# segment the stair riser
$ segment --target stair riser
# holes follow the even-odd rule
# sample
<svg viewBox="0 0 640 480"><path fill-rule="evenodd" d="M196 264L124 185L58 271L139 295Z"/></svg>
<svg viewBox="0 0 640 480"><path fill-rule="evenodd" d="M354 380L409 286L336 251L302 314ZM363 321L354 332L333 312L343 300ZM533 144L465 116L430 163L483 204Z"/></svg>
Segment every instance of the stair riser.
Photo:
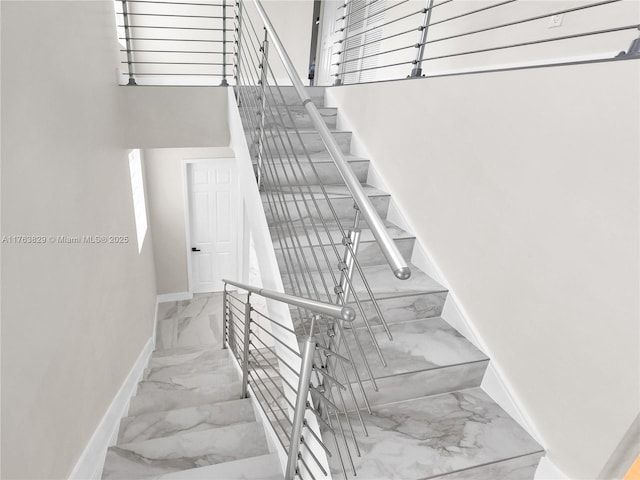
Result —
<svg viewBox="0 0 640 480"><path fill-rule="evenodd" d="M238 382L228 385L223 389L202 391L198 390L178 392L146 394L137 395L132 397L128 413L129 416L139 415L147 413L166 411L188 407L211 404L239 399L241 394L241 388Z"/></svg>
<svg viewBox="0 0 640 480"><path fill-rule="evenodd" d="M314 128L311 118L303 107L295 107L287 109L281 106L278 110L273 109L268 112L266 120L266 127L277 126L283 126L287 128L310 129ZM332 129L335 129L337 124L337 110L332 108L319 108L319 111L327 126ZM258 126L260 121L254 110L241 109L241 118L243 123L248 129L251 125Z"/></svg>
<svg viewBox="0 0 640 480"><path fill-rule="evenodd" d="M313 249L306 247L302 247L302 255L299 248L294 250L276 248L275 253L281 272L286 271L287 262L293 261L297 265L301 262L306 262L305 269L308 264L308 268L313 271L318 271L317 259L321 270L329 270L322 252L322 248L318 246ZM360 244L357 257L360 266L371 266L375 265L386 264L386 260L379 246L376 242L364 242ZM414 247L415 239L411 238L409 239L396 239L395 243L404 258L410 258ZM326 246L324 249L332 262L332 267L337 267L337 261L332 247ZM344 252L345 248L342 244L337 244L338 252ZM275 245L279 245L277 239L274 240Z"/></svg>
<svg viewBox="0 0 640 480"><path fill-rule="evenodd" d="M138 386L137 394L160 392L166 392L199 388L208 388L231 383L237 380L237 373L234 368L228 367L217 372L201 374L187 375L180 375L156 378L141 381Z"/></svg>
<svg viewBox="0 0 640 480"><path fill-rule="evenodd" d="M271 105L279 105L302 106L302 102L294 87L281 87L278 89L271 89L268 94L268 99ZM241 109L248 105L254 106L258 105L261 93L261 87L243 87L241 98L245 100L241 105ZM324 107L325 87L306 87L305 91L315 105L319 108Z"/></svg>
<svg viewBox="0 0 640 480"><path fill-rule="evenodd" d="M240 423L246 423L255 421L255 414L250 400L244 399L176 410L169 412L161 412L124 418L121 422L118 437L118 444L136 442L205 430L227 426Z"/></svg>
<svg viewBox="0 0 640 480"><path fill-rule="evenodd" d="M168 355L154 354L151 358L149 362L148 368L164 367L190 363L196 364L200 363L229 361L230 357L228 351L223 350L219 347L212 346L208 349L202 349L191 352L177 353L173 355Z"/></svg>
<svg viewBox="0 0 640 480"><path fill-rule="evenodd" d="M314 132L300 132L299 136L291 131L288 136L283 132L269 132L265 137L265 141L264 148L268 157L285 154L305 155L305 152L310 154L321 153L326 153L327 150L318 133ZM351 139L352 135L351 132L333 132L333 136L341 151L347 155L350 151ZM255 157L257 153L257 136L252 146L251 151L252 156Z"/></svg>
<svg viewBox="0 0 640 480"><path fill-rule="evenodd" d="M223 359L195 362L187 362L177 365L159 366L145 369L143 380L150 380L166 378L177 375L196 374L206 373L224 368L229 368L230 364L230 358L221 358Z"/></svg>
<svg viewBox="0 0 640 480"><path fill-rule="evenodd" d="M315 203L310 199L306 200L286 201L282 204L279 203L280 198L276 192L273 197L269 194L269 198L264 198L267 194L263 192L263 203L265 206L266 217L270 227L273 231L277 227L276 222L281 216L283 221L298 221L301 219L306 220L308 228L312 228L309 218L313 218L316 222L317 228L321 228L320 218L322 218L327 222L336 222L332 211L327 200L323 199L317 199ZM355 214L353 198L339 198L337 199L331 199L331 205L337 216L337 220L344 225L352 224ZM386 218L387 212L389 207L390 197L386 195L368 197L378 214L382 219ZM273 214L270 208L270 202L278 202L275 206ZM285 232L287 232L285 224Z"/></svg>
<svg viewBox="0 0 640 480"><path fill-rule="evenodd" d="M440 316L447 296L447 292L435 292L409 296L384 299L378 299L377 303L385 319L388 324L398 323L417 319L430 318ZM373 303L369 300L364 300L364 294L360 298L362 308L368 320L371 325L379 325L380 321ZM355 304L349 304L355 308L357 314L356 321L358 325L362 325L361 312ZM291 316L295 323L298 323L299 315L297 309L291 308Z"/></svg>
<svg viewBox="0 0 640 480"><path fill-rule="evenodd" d="M108 450L102 479L118 479L149 478L164 474L261 455L268 453L268 447L262 426L256 422L253 422L175 436L119 445Z"/></svg>
<svg viewBox="0 0 640 480"><path fill-rule="evenodd" d="M521 480L530 480L534 479L538 465L543 453L538 453L473 468L431 478L446 480L494 480L498 479Z"/></svg>
<svg viewBox="0 0 640 480"><path fill-rule="evenodd" d="M370 405L374 406L456 391L480 386L489 360L486 361L459 365L386 377L377 379L378 391L374 390L369 382L364 382L365 391ZM353 410L355 405L347 395L345 401L348 409ZM360 388L357 383L351 383L355 391Z"/></svg>
<svg viewBox="0 0 640 480"><path fill-rule="evenodd" d="M313 168L306 162L297 164L293 158L290 162L294 165L267 165L265 168L265 175L271 184L286 186L294 186L311 184L336 185L341 185L345 183L337 168L334 163L324 162L315 163ZM369 161L357 161L349 162L350 167L358 179L362 183L366 184L369 166ZM258 168L255 164L254 170Z"/></svg>

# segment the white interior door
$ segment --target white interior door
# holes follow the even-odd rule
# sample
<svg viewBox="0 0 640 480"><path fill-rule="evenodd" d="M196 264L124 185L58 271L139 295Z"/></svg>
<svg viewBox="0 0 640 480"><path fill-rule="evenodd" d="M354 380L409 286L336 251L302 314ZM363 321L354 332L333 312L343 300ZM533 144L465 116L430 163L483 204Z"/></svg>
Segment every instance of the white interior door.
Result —
<svg viewBox="0 0 640 480"><path fill-rule="evenodd" d="M221 278L238 279L238 211L238 186L235 159L217 159L211 161L192 163L187 166L189 196L191 275L191 291L196 293L220 291L224 288Z"/></svg>

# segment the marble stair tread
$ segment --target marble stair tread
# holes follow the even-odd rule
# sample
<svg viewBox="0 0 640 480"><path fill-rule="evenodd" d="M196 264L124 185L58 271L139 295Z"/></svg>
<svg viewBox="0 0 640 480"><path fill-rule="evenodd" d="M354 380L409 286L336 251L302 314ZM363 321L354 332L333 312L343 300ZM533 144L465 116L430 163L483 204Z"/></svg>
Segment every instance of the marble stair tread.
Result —
<svg viewBox="0 0 640 480"><path fill-rule="evenodd" d="M177 364L171 364L163 366L157 366L145 369L143 380L153 380L170 377L177 375L192 375L219 371L221 369L230 368L232 365L232 358L227 354L219 358L219 357L202 354L193 359L189 359Z"/></svg>
<svg viewBox="0 0 640 480"><path fill-rule="evenodd" d="M304 155L291 155L286 153L273 160L273 163L277 165L284 164L289 165L296 162L305 163L315 163L313 164L329 163L333 164L334 162L330 154L326 152L314 152L309 154L308 156ZM370 160L364 157L353 154L343 154L345 160L350 163L354 162L370 162Z"/></svg>
<svg viewBox="0 0 640 480"><path fill-rule="evenodd" d="M154 480L210 480L214 479L225 480L284 480L281 464L278 458L277 454L268 454L257 456L188 470L164 475L158 477L154 477Z"/></svg>
<svg viewBox="0 0 640 480"><path fill-rule="evenodd" d="M187 388L173 391L157 391L138 394L131 398L128 414L130 416L153 412L167 411L186 407L204 405L210 405L216 403L239 399L241 394L241 381L235 381L216 387L215 386Z"/></svg>
<svg viewBox="0 0 640 480"><path fill-rule="evenodd" d="M387 364L386 368L380 361L372 340L365 327L355 329L373 374L375 378L381 378L419 371L443 368L454 365L478 362L488 362L488 357L478 349L456 330L440 317L435 317L397 323L388 326L394 340L390 340L380 324L371 328ZM364 370L362 355L354 355L354 361L359 372ZM347 341L352 351L356 351L357 347L352 335L346 335Z"/></svg>
<svg viewBox="0 0 640 480"><path fill-rule="evenodd" d="M412 271L410 279L402 280L396 278L388 265L378 265L362 267L363 273L376 300L427 294L447 292L446 288L441 285L412 264L408 264ZM367 301L369 297L367 296L365 286L359 274L354 274L352 284L361 301ZM320 276L324 276L326 282L331 285L332 277L328 272L311 272L306 275L312 278L316 285L323 285ZM288 276L283 276L283 283L285 290L290 291L291 281Z"/></svg>
<svg viewBox="0 0 640 480"><path fill-rule="evenodd" d="M542 447L484 392L479 387L462 391L372 407L372 414L362 413L368 432L366 437L355 414L350 414L351 420L362 456L353 458L358 477L370 480L386 480L390 479L417 480L435 478L477 478L472 475L463 477L448 476L464 471L472 472L473 468L510 460L529 455L542 454ZM337 465L331 465L335 473L334 478L343 478ZM512 478L499 476L493 478Z"/></svg>
<svg viewBox="0 0 640 480"><path fill-rule="evenodd" d="M207 430L117 445L108 449L102 479L120 479L147 478L174 472L261 455L268 453L268 446L262 425L256 422L238 424Z"/></svg>
<svg viewBox="0 0 640 480"><path fill-rule="evenodd" d="M352 196L346 185L324 185L324 189L319 185L311 185L303 187L302 193L299 187L293 186L276 186L265 183L264 190L271 192L277 192L279 200L289 201L298 200L302 197L309 199L312 197L320 200L325 199L325 192L328 199L350 199ZM364 184L362 187L363 193L369 197L382 196L387 197L391 195L370 185Z"/></svg>
<svg viewBox="0 0 640 480"><path fill-rule="evenodd" d="M166 392L202 387L223 385L238 380L238 376L237 372L233 366L220 368L213 372L179 375L175 375L154 379L139 381L137 393Z"/></svg>
<svg viewBox="0 0 640 480"><path fill-rule="evenodd" d="M189 407L167 411L155 412L122 418L118 436L118 443L127 443L136 442L173 435L217 428L234 424L251 422L255 421L255 415L250 399L238 399L213 404Z"/></svg>
<svg viewBox="0 0 640 480"><path fill-rule="evenodd" d="M297 248L300 246L318 245L341 244L342 240L342 233L338 225L334 222L326 223L327 227L326 231L323 224L315 220L315 226L319 232L317 236L310 221L307 219L304 223L300 222L294 222L290 227L286 229L284 236L279 229L273 228L270 229L272 239L276 250L281 248L278 240L286 241L290 241L289 245L293 245ZM415 235L410 234L388 220L382 220L390 236L394 240L407 239L415 239ZM375 238L371 229L367 227L364 221L361 230L361 242L374 242ZM348 233L349 227L343 225L343 232ZM286 249L287 243L284 243Z"/></svg>

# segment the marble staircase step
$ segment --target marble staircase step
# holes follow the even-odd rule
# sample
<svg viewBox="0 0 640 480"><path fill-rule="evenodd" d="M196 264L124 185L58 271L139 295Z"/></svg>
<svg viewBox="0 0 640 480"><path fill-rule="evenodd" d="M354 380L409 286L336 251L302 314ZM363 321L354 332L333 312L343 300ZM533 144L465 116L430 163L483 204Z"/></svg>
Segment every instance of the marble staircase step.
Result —
<svg viewBox="0 0 640 480"><path fill-rule="evenodd" d="M194 359L188 360L181 363L170 365L152 367L145 369L143 380L155 380L172 377L178 375L185 375L209 373L227 369L232 366L232 359L226 352L224 356L205 355L201 355ZM216 354L218 350L216 347Z"/></svg>
<svg viewBox="0 0 640 480"><path fill-rule="evenodd" d="M391 324L409 320L440 316L447 294L447 289L419 269L409 263L412 273L411 277L406 280L400 280L395 277L388 265L363 266L362 270L374 297L387 323ZM372 326L380 323L377 312L361 278L358 274L354 274L352 281L353 286L362 308ZM322 276L328 286L333 285L331 275L326 271L305 273L305 277L309 282L314 282L321 292L320 301L333 301L336 299L328 297L323 289ZM293 288L294 283L288 275L283 274L283 284L286 292L291 293L300 292L298 287ZM348 303L356 308L357 314L355 325L362 326L362 318L356 304L351 301ZM291 308L291 314L295 323L298 319L298 309ZM300 271L298 277L298 283L302 283Z"/></svg>
<svg viewBox="0 0 640 480"><path fill-rule="evenodd" d="M265 121L265 125L268 129L273 126L280 126L286 128L311 129L314 128L311 118L303 106L271 106L267 108L267 115ZM337 121L337 109L329 107L318 107L318 111L329 128L335 129ZM242 108L240 112L243 125L258 125L260 120L256 113L256 109Z"/></svg>
<svg viewBox="0 0 640 480"><path fill-rule="evenodd" d="M369 480L386 480L390 479L417 480L439 478L446 480L494 480L499 479L520 480L531 480L538 460L543 453L542 447L536 442L484 392L479 387L466 390L372 407L372 414L362 413L368 432L366 437L355 415L351 414L351 420L361 453L361 457L353 456L357 477ZM333 478L344 479L335 456L331 458ZM325 435L330 447L334 447L329 435Z"/></svg>
<svg viewBox="0 0 640 480"><path fill-rule="evenodd" d="M211 429L239 423L254 422L255 418L253 407L250 399L238 399L229 401L159 412L155 412L123 418L120 425L117 444L136 442L179 434Z"/></svg>
<svg viewBox="0 0 640 480"><path fill-rule="evenodd" d="M285 186L303 186L309 184L338 185L345 184L335 164L328 154L318 153L308 157L304 155L296 156L291 155L274 160L265 169L270 179L278 179L271 182L275 184ZM345 155L346 159L355 175L362 184L366 183L370 161L353 155ZM254 163L254 169L258 167Z"/></svg>
<svg viewBox="0 0 640 480"><path fill-rule="evenodd" d="M218 428L117 445L108 449L102 478L106 480L141 478L148 478L170 473L267 454L268 446L262 425L256 422L242 423Z"/></svg>
<svg viewBox="0 0 640 480"><path fill-rule="evenodd" d="M157 477L157 480L210 480L214 479L225 480L283 480L282 468L278 458L277 454L267 454L265 455L257 456L188 470L164 475Z"/></svg>
<svg viewBox="0 0 640 480"><path fill-rule="evenodd" d="M265 148L272 153L268 156L279 156L284 155L326 152L326 148L319 134L314 130L296 130L282 128L278 129L267 130L265 134ZM332 135L343 153L350 153L352 133L346 131L332 130ZM255 145L251 147L254 152Z"/></svg>
<svg viewBox="0 0 640 480"><path fill-rule="evenodd" d="M389 339L381 325L373 326L372 330L387 366L383 366L368 330L363 327L345 330L346 343L353 354L355 366L358 372L365 372L364 361L354 337L356 334L378 387L378 391L374 391L370 381L363 381L369 404L378 405L480 386L489 359L442 318L435 317L390 324L389 329L394 340ZM347 375L351 383L357 382L353 372L350 368ZM338 369L337 376L340 381L344 381L344 375Z"/></svg>
<svg viewBox="0 0 640 480"><path fill-rule="evenodd" d="M165 411L194 406L205 405L239 399L241 394L241 385L240 381L234 381L226 384L217 386L185 388L172 391L158 391L143 393L139 393L132 398L130 404L128 414L130 416L153 412Z"/></svg>
<svg viewBox="0 0 640 480"><path fill-rule="evenodd" d="M294 87L290 86L281 86L278 88L271 88L268 98L271 104L276 105L302 106L302 103ZM244 108L250 105L257 105L256 101L261 93L261 87L253 86L242 87L242 92L241 99L246 100L241 102L240 109ZM325 92L326 87L305 87L305 90L316 107L324 107Z"/></svg>
<svg viewBox="0 0 640 480"><path fill-rule="evenodd" d="M171 349L159 350L154 351L150 359L148 366L149 369L178 365L184 363L214 362L219 361L224 361L230 358L227 350L215 345L196 345L198 346L180 347Z"/></svg>
<svg viewBox="0 0 640 480"><path fill-rule="evenodd" d="M139 382L137 394L157 392L169 392L202 387L214 387L220 385L224 385L238 380L238 375L235 367L230 365L210 372L203 373L162 376L159 378L149 379Z"/></svg>
<svg viewBox="0 0 640 480"><path fill-rule="evenodd" d="M264 186L264 190L261 194L268 223L271 229L278 228L287 228L281 222L290 223L324 219L325 222L339 223L346 225L352 223L355 215L353 198L345 185L324 185L324 191L318 186L310 186L302 193L294 187L276 187L267 182ZM390 200L389 194L373 187L363 184L363 190L378 214L382 219L386 218ZM337 218L334 217L334 211Z"/></svg>
<svg viewBox="0 0 640 480"><path fill-rule="evenodd" d="M326 230L321 222L312 223L308 220L305 225L295 224L288 228L270 229L278 263L282 271L286 270L287 263L316 271L330 268L322 252L326 252L332 268L336 267L339 261L335 251L331 244L335 245L341 260L344 254L345 249L342 243L342 232L336 223L328 224ZM370 266L384 264L386 260L370 229L361 227L361 238L357 256L358 261L361 266ZM415 242L415 236L411 235L385 219L384 223L390 235L403 257L407 259L411 258ZM348 233L348 227L343 226L344 234Z"/></svg>

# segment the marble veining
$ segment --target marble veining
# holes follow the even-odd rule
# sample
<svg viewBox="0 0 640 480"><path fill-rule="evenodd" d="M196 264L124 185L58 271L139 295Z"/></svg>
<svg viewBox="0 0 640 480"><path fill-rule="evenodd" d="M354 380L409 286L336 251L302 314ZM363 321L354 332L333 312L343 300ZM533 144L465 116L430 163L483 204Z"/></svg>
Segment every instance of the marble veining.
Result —
<svg viewBox="0 0 640 480"><path fill-rule="evenodd" d="M185 434L119 445L109 449L102 479L123 479L140 478L210 465L268 453L268 447L262 426L256 422L252 422Z"/></svg>
<svg viewBox="0 0 640 480"><path fill-rule="evenodd" d="M121 422L118 439L118 443L129 443L136 442L173 435L217 428L238 423L251 422L256 421L250 399L242 399L232 401L215 403L207 405L201 405L168 411L156 412L125 418Z"/></svg>
<svg viewBox="0 0 640 480"><path fill-rule="evenodd" d="M156 480L210 480L214 479L225 480L283 480L283 476L280 463L276 454L269 454L204 467L153 477Z"/></svg>
<svg viewBox="0 0 640 480"><path fill-rule="evenodd" d="M364 436L355 416L352 420L362 455L353 459L359 478L374 480L392 479L415 480L428 478L514 457L541 452L541 447L513 420L480 389L473 389L380 406L373 407L373 415L363 414L370 436ZM336 473L340 470L334 465Z"/></svg>
<svg viewBox="0 0 640 480"><path fill-rule="evenodd" d="M157 411L166 411L174 409L232 400L240 398L241 386L240 381L225 384L223 389L217 386L202 387L169 391L156 391L143 393L139 393L131 399L128 413L130 416Z"/></svg>
<svg viewBox="0 0 640 480"><path fill-rule="evenodd" d="M218 369L213 372L202 373L187 375L176 375L168 377L140 381L137 394L155 392L163 392L181 390L186 390L203 387L225 385L238 380L238 376L235 368L230 365L222 369Z"/></svg>
<svg viewBox="0 0 640 480"><path fill-rule="evenodd" d="M195 294L193 299L189 301L168 302L159 313L157 329L157 348L161 350L184 346L203 345L219 345L222 325L222 293L213 293L211 294Z"/></svg>

